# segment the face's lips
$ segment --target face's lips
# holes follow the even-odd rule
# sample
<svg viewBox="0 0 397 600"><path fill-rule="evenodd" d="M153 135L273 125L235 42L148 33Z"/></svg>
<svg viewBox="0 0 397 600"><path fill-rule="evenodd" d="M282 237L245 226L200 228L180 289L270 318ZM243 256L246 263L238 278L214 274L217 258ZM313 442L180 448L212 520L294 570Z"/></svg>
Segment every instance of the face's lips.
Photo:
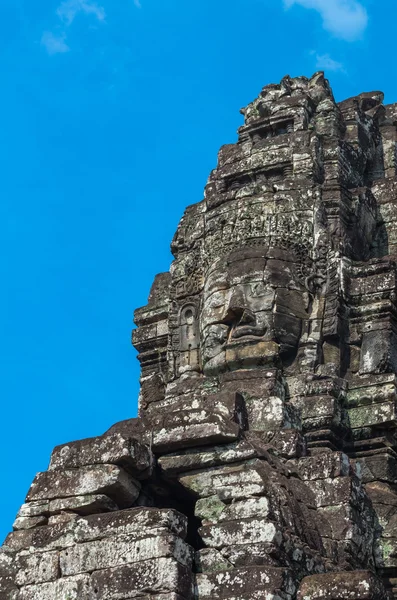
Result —
<svg viewBox="0 0 397 600"><path fill-rule="evenodd" d="M237 339L248 336L261 337L265 334L266 328L258 326L252 325L241 325L243 326L238 326L233 329L231 333L231 339Z"/></svg>

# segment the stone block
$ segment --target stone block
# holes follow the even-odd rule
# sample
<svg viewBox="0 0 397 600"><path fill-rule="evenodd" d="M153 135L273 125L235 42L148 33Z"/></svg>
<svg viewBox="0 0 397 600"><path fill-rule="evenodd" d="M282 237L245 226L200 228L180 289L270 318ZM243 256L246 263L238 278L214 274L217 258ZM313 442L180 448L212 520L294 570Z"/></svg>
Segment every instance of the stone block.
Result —
<svg viewBox="0 0 397 600"><path fill-rule="evenodd" d="M341 407L340 401L334 397L329 395L322 396L301 397L297 400L294 400L294 405L300 408L301 414L303 431L327 428L342 428L346 419L345 413Z"/></svg>
<svg viewBox="0 0 397 600"><path fill-rule="evenodd" d="M229 561L217 550L213 548L205 548L196 552L195 561L196 569L198 573L210 573L219 571L223 571L232 570L235 566Z"/></svg>
<svg viewBox="0 0 397 600"><path fill-rule="evenodd" d="M254 397L259 399L261 398L265 399L269 397L279 397L285 400L285 385L280 375L280 372L276 369L268 368L270 369L240 369L220 374L220 381L222 385L222 389L226 389L230 393L236 393L246 398Z"/></svg>
<svg viewBox="0 0 397 600"><path fill-rule="evenodd" d="M361 349L360 370L360 374L371 373L396 372L397 368L397 342L394 334L386 330L375 330L364 334Z"/></svg>
<svg viewBox="0 0 397 600"><path fill-rule="evenodd" d="M367 276L354 278L351 281L349 292L351 296L364 296L370 294L376 294L382 291L393 291L396 286L396 274L392 266L385 265L385 268L389 267L387 271L374 274L368 273Z"/></svg>
<svg viewBox="0 0 397 600"><path fill-rule="evenodd" d="M47 523L46 517L60 513L62 511L74 511L76 514L85 515L118 510L117 504L107 496L103 495L86 495L84 496L75 496L68 498L63 498L52 500L28 502L22 505L18 513L16 521L14 524L14 529L26 529Z"/></svg>
<svg viewBox="0 0 397 600"><path fill-rule="evenodd" d="M187 534L187 518L177 511L170 509L142 508L133 508L131 509L118 512L100 515L93 515L78 519L75 530L75 537L77 542L84 542L121 535L131 536L137 539L143 538L149 535L156 535L159 533L170 532L184 539Z"/></svg>
<svg viewBox="0 0 397 600"><path fill-rule="evenodd" d="M250 498L240 501L233 502L232 504L226 504L220 500L218 495L207 497L197 501L195 509L195 515L202 520L204 525L218 523L228 521L236 521L240 519L246 519L254 517L259 517L264 518L268 516L270 512L269 505L269 501L267 497Z"/></svg>
<svg viewBox="0 0 397 600"><path fill-rule="evenodd" d="M219 517L219 521L237 521L243 519L248 519L256 517L264 518L268 516L270 512L269 501L267 497L260 497L256 498L249 498L245 500L233 502L232 504L227 505L220 515Z"/></svg>
<svg viewBox="0 0 397 600"><path fill-rule="evenodd" d="M0 598L4 598L6 600L18 600L18 588L15 582L15 578L17 570L15 555L15 552L5 545L0 548Z"/></svg>
<svg viewBox="0 0 397 600"><path fill-rule="evenodd" d="M376 481L365 484L365 489L371 501L375 505L383 505L387 507L393 508L397 508L397 494L393 486L387 483L379 481Z"/></svg>
<svg viewBox="0 0 397 600"><path fill-rule="evenodd" d="M13 530L23 530L30 529L47 524L47 517L43 516L38 516L34 517L17 517L13 524Z"/></svg>
<svg viewBox="0 0 397 600"><path fill-rule="evenodd" d="M35 501L26 503L22 505L17 514L17 518L35 517L37 516L48 515L49 511L49 500L39 501Z"/></svg>
<svg viewBox="0 0 397 600"><path fill-rule="evenodd" d="M111 433L100 436L81 440L58 446L53 450L50 461L49 470L63 470L84 467L92 465L119 465L138 478L149 475L154 463L154 459L148 447L142 444L134 438L118 433Z"/></svg>
<svg viewBox="0 0 397 600"><path fill-rule="evenodd" d="M246 400L246 405L249 427L250 430L261 431L272 431L286 427L292 427L296 425L296 419L292 419L286 403L282 398L275 396L272 396L261 399L251 398ZM290 404L289 408L292 408Z"/></svg>
<svg viewBox="0 0 397 600"><path fill-rule="evenodd" d="M171 452L177 449L181 449L196 446L232 442L238 439L240 428L238 424L227 419L223 415L210 412L198 411L182 411L178 413L173 413L166 419L162 419L158 426L153 425L153 434L152 447L155 452Z"/></svg>
<svg viewBox="0 0 397 600"><path fill-rule="evenodd" d="M200 473L189 475L181 474L178 479L181 484L201 498L215 494L222 500L226 501L242 499L252 496L263 494L267 491L267 482L265 469L261 460L256 460L239 465L212 468Z"/></svg>
<svg viewBox="0 0 397 600"><path fill-rule="evenodd" d="M387 596L381 582L371 573L367 571L355 571L349 572L330 573L314 575L304 578L298 591L297 600L386 600Z"/></svg>
<svg viewBox="0 0 397 600"><path fill-rule="evenodd" d="M222 571L214 573L204 573L196 575L196 586L197 590L196 597L202 600L209 598L247 598L249 594L256 593L260 591L263 597L267 591L271 599L270 593L280 591L293 594L295 590L293 579L290 574L286 569L262 566L264 567L255 567L236 569L229 571Z"/></svg>
<svg viewBox="0 0 397 600"><path fill-rule="evenodd" d="M280 457L287 459L298 458L305 455L306 451L306 442L304 437L300 431L296 429L279 429L281 430L267 431L260 435L264 442L268 443L277 453ZM246 435L249 441L250 438L249 431Z"/></svg>
<svg viewBox="0 0 397 600"><path fill-rule="evenodd" d="M348 414L351 428L356 429L364 427L375 426L383 424L397 424L397 412L395 400L390 402L385 402L352 408L348 409Z"/></svg>
<svg viewBox="0 0 397 600"><path fill-rule="evenodd" d="M379 541L380 561L376 564L381 568L389 571L391 569L395 570L397 567L397 539L385 538L381 537ZM397 592L397 585L394 586Z"/></svg>
<svg viewBox="0 0 397 600"><path fill-rule="evenodd" d="M139 596L139 600L187 600L178 594L172 593L166 593L164 594L157 594L153 595L153 594L143 596Z"/></svg>
<svg viewBox="0 0 397 600"><path fill-rule="evenodd" d="M119 510L119 508L113 500L107 496L102 494L98 495L74 496L70 498L63 498L51 500L48 505L48 511L50 515L54 515L64 511L70 511L83 516L91 514L102 513Z"/></svg>
<svg viewBox="0 0 397 600"><path fill-rule="evenodd" d="M222 549L222 554L225 560L231 561L235 568L258 566L289 566L288 562L281 543L277 540L270 543L247 543L228 546Z"/></svg>
<svg viewBox="0 0 397 600"><path fill-rule="evenodd" d="M167 425L179 425L181 420L178 416L179 412L183 414L183 421L186 421L186 412L190 422L197 418L198 413L201 419L206 419L206 415L213 414L222 415L228 420L240 423L244 420L245 403L241 395L231 390L219 391L214 394L209 393L211 389L198 393L197 389L191 389L191 383L186 381L185 387L181 383L175 393L167 396L163 401L156 402L153 407L154 409L151 413L147 411L144 418L150 423L150 428L157 428Z"/></svg>
<svg viewBox="0 0 397 600"><path fill-rule="evenodd" d="M14 584L12 579L8 577L0 577L0 597L6 600L20 600L19 592L19 588Z"/></svg>
<svg viewBox="0 0 397 600"><path fill-rule="evenodd" d="M74 530L75 526L74 522L70 522L54 525L48 525L29 530L14 531L6 537L5 544L14 550L18 551L30 548L36 552L42 552L70 547L75 543L75 539Z"/></svg>
<svg viewBox="0 0 397 600"><path fill-rule="evenodd" d="M164 558L172 558L184 566L191 568L193 559L192 550L181 538L168 534L159 536L142 538L137 540L132 537L115 537L77 544L73 547L60 552L60 568L62 576L68 576L126 565L151 559Z"/></svg>
<svg viewBox="0 0 397 600"><path fill-rule="evenodd" d="M106 495L116 502L120 508L128 507L137 499L141 485L122 469L113 465L99 465L91 467L84 467L76 469L50 471L39 473L34 480L27 496L27 501L65 498L75 496L102 494Z"/></svg>
<svg viewBox="0 0 397 600"><path fill-rule="evenodd" d="M132 597L145 594L178 593L187 600L191 597L192 579L192 574L190 570L171 558L159 558L145 561L117 568L95 571L92 575L92 586L97 600L126 600Z"/></svg>
<svg viewBox="0 0 397 600"><path fill-rule="evenodd" d="M395 373L383 373L377 375L371 374L363 375L352 378L346 397L347 407L354 407L364 405L371 405L375 403L380 403L392 401L396 401L397 397L397 385Z"/></svg>
<svg viewBox="0 0 397 600"><path fill-rule="evenodd" d="M192 449L165 455L159 457L158 461L163 471L169 476L188 471L201 469L237 462L256 457L258 452L245 440L212 447L196 449Z"/></svg>
<svg viewBox="0 0 397 600"><path fill-rule="evenodd" d="M38 584L57 580L59 576L59 555L58 551L31 553L25 551L18 554L16 558L16 565L18 569L15 579L15 583L19 586L22 586L32 584Z"/></svg>
<svg viewBox="0 0 397 600"><path fill-rule="evenodd" d="M301 458L302 459L288 461L287 464L291 469L296 469L303 480L307 481L332 478L349 475L352 471L349 459L347 455L341 452L324 452L313 456Z"/></svg>
<svg viewBox="0 0 397 600"><path fill-rule="evenodd" d="M375 482L376 481L394 484L397 482L397 460L394 454L385 453L383 454L377 454L373 456L364 456L354 460L356 466L357 472L363 483Z"/></svg>
<svg viewBox="0 0 397 600"><path fill-rule="evenodd" d="M0 549L0 577L14 576L16 572L15 558L16 552L4 544Z"/></svg>
<svg viewBox="0 0 397 600"><path fill-rule="evenodd" d="M87 575L78 575L80 576L60 579L54 582L46 583L35 585L30 585L22 587L19 593L18 600L92 600L93 597L90 582L90 577Z"/></svg>
<svg viewBox="0 0 397 600"><path fill-rule="evenodd" d="M307 481L306 484L312 491L316 500L316 506L319 507L350 503L356 506L363 500L364 495L364 491L357 477L343 477L323 479L315 481Z"/></svg>
<svg viewBox="0 0 397 600"><path fill-rule="evenodd" d="M235 567L258 566L282 566L294 569L298 573L307 574L307 572L324 572L324 558L314 550L310 548L303 542L292 536L284 535L281 542L277 541L272 543L253 543L231 546L222 549L222 556L231 562Z"/></svg>
<svg viewBox="0 0 397 600"><path fill-rule="evenodd" d="M354 516L351 507L344 505L333 505L333 506L318 507L318 516L319 530L322 537L328 537L337 541L341 540L352 539L355 534L354 527Z"/></svg>
<svg viewBox="0 0 397 600"><path fill-rule="evenodd" d="M204 524L213 523L218 522L220 518L222 513L225 509L227 505L216 495L211 496L200 499L196 502L195 509L195 516L203 521Z"/></svg>
<svg viewBox="0 0 397 600"><path fill-rule="evenodd" d="M281 533L274 523L264 518L254 518L250 519L242 519L235 521L206 526L199 528L199 534L205 545L208 547L219 549L228 546L249 543L271 543L281 539Z"/></svg>
<svg viewBox="0 0 397 600"><path fill-rule="evenodd" d="M68 512L61 512L61 513L53 515L48 518L48 524L51 525L61 524L65 524L69 522L77 520L78 516L76 513Z"/></svg>

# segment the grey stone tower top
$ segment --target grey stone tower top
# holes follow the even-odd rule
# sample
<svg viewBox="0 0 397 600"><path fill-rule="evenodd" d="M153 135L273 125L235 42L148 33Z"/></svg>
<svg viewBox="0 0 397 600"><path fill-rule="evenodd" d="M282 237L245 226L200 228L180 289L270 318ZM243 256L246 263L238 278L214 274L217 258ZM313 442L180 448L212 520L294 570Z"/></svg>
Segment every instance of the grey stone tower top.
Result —
<svg viewBox="0 0 397 600"><path fill-rule="evenodd" d="M0 554L0 598L6 600L210 600L382 600L397 597L396 330L397 182L397 105L384 106L382 92L365 93L337 104L323 72L310 77L284 78L279 84L266 86L257 98L242 111L245 119L236 143L222 147L201 202L187 208L172 242L173 261L170 272L157 275L146 306L136 311L133 338L142 368L138 418L118 423L102 436L59 446L53 451L48 471L37 475Z"/></svg>

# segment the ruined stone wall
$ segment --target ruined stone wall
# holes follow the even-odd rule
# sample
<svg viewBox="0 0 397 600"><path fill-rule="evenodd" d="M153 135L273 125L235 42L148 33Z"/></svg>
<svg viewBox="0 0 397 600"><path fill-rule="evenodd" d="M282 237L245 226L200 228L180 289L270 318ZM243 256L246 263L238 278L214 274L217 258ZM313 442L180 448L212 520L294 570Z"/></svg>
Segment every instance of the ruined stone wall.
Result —
<svg viewBox="0 0 397 600"><path fill-rule="evenodd" d="M397 105L384 106L382 92L365 93L337 104L322 72L309 79L285 77L280 84L265 86L257 99L242 111L245 123L239 130L237 143L220 148L217 168L210 174L203 201L187 208L172 243L174 259L169 273L157 275L146 306L136 311L133 339L141 365L140 417L116 424L102 436L59 446L53 452L48 471L37 475L0 553L0 598L6 600L210 600L384 600L397 597L396 336L397 179Z"/></svg>

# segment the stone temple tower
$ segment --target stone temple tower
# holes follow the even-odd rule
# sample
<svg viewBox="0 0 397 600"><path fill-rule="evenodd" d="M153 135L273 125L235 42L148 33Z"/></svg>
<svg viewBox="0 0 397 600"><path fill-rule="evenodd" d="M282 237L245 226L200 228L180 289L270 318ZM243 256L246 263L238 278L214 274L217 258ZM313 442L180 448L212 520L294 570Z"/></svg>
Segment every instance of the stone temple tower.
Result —
<svg viewBox="0 0 397 600"><path fill-rule="evenodd" d="M172 243L174 258L170 271L156 276L146 307L136 310L133 342L139 353L141 384L138 418L118 423L103 435L55 447L47 472L37 474L0 553L0 600L384 600L397 598L397 395L397 282L397 104L384 106L382 92L365 93L337 104L322 72L311 77L284 78L280 84L266 86L255 101L242 110L245 119L236 143L222 147L201 202L187 208Z"/></svg>

